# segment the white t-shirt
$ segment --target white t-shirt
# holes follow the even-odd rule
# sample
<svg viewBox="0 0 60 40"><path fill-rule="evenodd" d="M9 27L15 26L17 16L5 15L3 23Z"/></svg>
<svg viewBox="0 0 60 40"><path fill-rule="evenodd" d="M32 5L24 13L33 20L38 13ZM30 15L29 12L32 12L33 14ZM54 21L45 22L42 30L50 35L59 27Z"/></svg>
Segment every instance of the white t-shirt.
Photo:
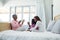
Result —
<svg viewBox="0 0 60 40"><path fill-rule="evenodd" d="M29 29L32 31L44 32L42 31L44 31L44 27L42 23L43 22L38 21L37 22L34 28ZM39 30L36 30L37 27L39 27Z"/></svg>

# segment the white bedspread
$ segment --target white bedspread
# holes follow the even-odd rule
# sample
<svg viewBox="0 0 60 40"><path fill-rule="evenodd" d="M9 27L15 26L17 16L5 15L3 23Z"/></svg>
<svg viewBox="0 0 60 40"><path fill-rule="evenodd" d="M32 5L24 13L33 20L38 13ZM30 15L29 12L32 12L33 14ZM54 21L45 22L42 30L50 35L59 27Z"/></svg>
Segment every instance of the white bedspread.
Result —
<svg viewBox="0 0 60 40"><path fill-rule="evenodd" d="M25 32L27 31L23 32L17 31L10 30L6 31L0 32L0 40L60 40L60 34L55 34L48 32L36 32L38 33L34 32Z"/></svg>

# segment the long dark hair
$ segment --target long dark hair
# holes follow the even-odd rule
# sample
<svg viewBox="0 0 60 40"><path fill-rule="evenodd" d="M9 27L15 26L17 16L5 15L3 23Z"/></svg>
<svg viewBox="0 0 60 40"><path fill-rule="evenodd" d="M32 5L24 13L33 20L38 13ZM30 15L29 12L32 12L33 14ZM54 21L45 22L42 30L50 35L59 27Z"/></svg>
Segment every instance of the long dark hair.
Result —
<svg viewBox="0 0 60 40"><path fill-rule="evenodd" d="M33 20L35 19L32 19L32 24L36 24L37 23Z"/></svg>
<svg viewBox="0 0 60 40"><path fill-rule="evenodd" d="M33 17L36 18L37 21L41 21L41 19L37 16Z"/></svg>

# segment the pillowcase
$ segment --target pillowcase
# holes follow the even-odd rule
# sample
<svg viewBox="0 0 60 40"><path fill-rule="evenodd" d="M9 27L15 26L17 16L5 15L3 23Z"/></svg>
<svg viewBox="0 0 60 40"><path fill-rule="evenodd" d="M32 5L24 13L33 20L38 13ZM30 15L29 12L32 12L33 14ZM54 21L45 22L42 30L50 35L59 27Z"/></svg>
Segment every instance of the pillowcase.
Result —
<svg viewBox="0 0 60 40"><path fill-rule="evenodd" d="M57 33L60 34L60 20L58 20L53 27L52 31L53 33Z"/></svg>
<svg viewBox="0 0 60 40"><path fill-rule="evenodd" d="M50 20L49 25L48 23L47 31L50 31L50 33L55 23L55 21Z"/></svg>

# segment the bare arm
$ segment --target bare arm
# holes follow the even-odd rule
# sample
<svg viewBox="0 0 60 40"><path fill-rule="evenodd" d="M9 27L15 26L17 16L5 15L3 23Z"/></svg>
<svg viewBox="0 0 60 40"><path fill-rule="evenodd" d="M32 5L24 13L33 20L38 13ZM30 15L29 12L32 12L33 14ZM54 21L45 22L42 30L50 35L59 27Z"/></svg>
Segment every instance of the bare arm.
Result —
<svg viewBox="0 0 60 40"><path fill-rule="evenodd" d="M22 26L25 20L21 21L22 23L19 25Z"/></svg>

